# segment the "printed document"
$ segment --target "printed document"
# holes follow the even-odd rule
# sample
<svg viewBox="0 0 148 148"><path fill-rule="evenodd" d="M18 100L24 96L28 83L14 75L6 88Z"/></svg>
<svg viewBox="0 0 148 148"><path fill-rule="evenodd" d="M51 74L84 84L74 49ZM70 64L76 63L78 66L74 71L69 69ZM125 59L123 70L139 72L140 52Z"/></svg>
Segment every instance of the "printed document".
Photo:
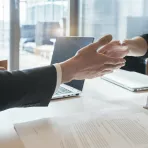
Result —
<svg viewBox="0 0 148 148"><path fill-rule="evenodd" d="M69 117L60 117L44 119L39 120L25 123L17 124L15 126L17 133L24 144L25 148L34 148L32 147L39 148L148 148L148 117L145 113L141 113L119 116L114 115L110 116L103 116L98 114L90 113L82 113L77 115L73 115Z"/></svg>

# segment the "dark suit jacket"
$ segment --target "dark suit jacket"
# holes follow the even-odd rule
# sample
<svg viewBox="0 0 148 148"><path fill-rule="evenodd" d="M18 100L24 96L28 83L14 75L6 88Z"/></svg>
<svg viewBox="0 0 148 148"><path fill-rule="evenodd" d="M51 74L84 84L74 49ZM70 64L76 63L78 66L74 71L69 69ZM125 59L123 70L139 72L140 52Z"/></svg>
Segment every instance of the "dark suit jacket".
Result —
<svg viewBox="0 0 148 148"><path fill-rule="evenodd" d="M143 64L144 59L148 57L148 49L147 52L144 56L139 57L135 57L129 56L130 57L125 57L126 61L126 64L123 68L122 66L122 69L130 71L135 71L140 73L145 74L145 64ZM148 34L143 34L145 35L140 36L145 39L148 44Z"/></svg>
<svg viewBox="0 0 148 148"><path fill-rule="evenodd" d="M55 90L57 78L57 75L56 70L54 66L46 66L48 67L44 67L27 70L10 72L6 71L0 71L0 111L6 109L14 107L19 107L34 106L46 106L48 105L53 94Z"/></svg>

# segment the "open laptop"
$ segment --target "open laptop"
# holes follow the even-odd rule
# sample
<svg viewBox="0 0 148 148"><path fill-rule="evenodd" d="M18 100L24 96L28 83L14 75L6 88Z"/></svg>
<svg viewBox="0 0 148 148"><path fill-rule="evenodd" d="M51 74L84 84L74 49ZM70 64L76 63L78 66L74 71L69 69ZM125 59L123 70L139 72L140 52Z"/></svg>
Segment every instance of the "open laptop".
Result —
<svg viewBox="0 0 148 148"><path fill-rule="evenodd" d="M132 72L123 70L119 69L121 70L118 70L110 74L108 74L102 77L102 79L106 80L110 82L126 89L131 91L136 92L141 91L148 90L148 76L146 75L135 72Z"/></svg>
<svg viewBox="0 0 148 148"><path fill-rule="evenodd" d="M53 64L57 63L62 62L74 56L79 49L84 47L85 46L86 46L94 41L94 38L92 37L58 37L56 40L56 41L52 58L51 63L52 64ZM56 93L54 94L52 99L55 99L69 97L80 95L80 94L82 91L84 83L84 80L75 80L68 83L60 85L60 87Z"/></svg>

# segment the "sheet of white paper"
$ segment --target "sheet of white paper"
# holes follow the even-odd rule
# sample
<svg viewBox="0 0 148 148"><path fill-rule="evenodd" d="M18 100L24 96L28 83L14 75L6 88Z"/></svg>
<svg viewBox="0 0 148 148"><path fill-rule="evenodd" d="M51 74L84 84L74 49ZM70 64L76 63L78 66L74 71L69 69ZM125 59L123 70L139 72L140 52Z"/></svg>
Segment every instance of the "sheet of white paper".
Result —
<svg viewBox="0 0 148 148"><path fill-rule="evenodd" d="M141 113L129 115L117 116L110 116L103 117L97 114L93 113L83 113L78 115L74 115L70 117L56 118L44 119L36 121L25 123L15 125L15 129L23 142L26 148L33 148L31 147L40 148L50 148L48 147L55 148L120 148L144 148L148 147L148 115Z"/></svg>

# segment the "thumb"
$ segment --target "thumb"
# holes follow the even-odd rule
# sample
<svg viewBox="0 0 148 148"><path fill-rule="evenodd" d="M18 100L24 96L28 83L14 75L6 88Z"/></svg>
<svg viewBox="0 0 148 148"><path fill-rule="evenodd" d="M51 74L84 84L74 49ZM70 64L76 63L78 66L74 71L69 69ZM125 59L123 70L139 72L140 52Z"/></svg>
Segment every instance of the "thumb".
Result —
<svg viewBox="0 0 148 148"><path fill-rule="evenodd" d="M96 42L90 45L92 49L96 50L101 47L109 43L112 39L112 35L108 34L110 35L106 35L101 38Z"/></svg>
<svg viewBox="0 0 148 148"><path fill-rule="evenodd" d="M127 61L125 59L121 58L115 58L111 57L105 56L106 58L105 57L105 61L106 59L105 64L111 64L115 65L125 63Z"/></svg>

